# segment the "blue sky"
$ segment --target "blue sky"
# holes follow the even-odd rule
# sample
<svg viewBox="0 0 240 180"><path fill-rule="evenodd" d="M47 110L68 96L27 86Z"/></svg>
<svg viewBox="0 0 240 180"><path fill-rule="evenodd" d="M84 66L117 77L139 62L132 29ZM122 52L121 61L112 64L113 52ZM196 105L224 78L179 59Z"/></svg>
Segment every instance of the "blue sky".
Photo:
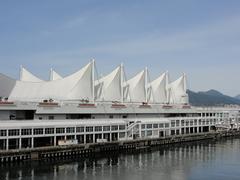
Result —
<svg viewBox="0 0 240 180"><path fill-rule="evenodd" d="M119 1L95 0L78 1L62 0L43 0L39 1L25 0L2 1L0 3L0 72L8 75L17 78L19 73L19 66L22 65L41 78L47 79L51 67L63 75L70 74L80 68L92 58L96 60L99 74L106 74L122 62L124 63L126 72L129 78L147 66L152 80L168 69L172 81L185 72L188 76L189 88L196 91L215 89L232 96L240 94L240 1L236 0L152 0L145 1L137 0L123 0Z"/></svg>

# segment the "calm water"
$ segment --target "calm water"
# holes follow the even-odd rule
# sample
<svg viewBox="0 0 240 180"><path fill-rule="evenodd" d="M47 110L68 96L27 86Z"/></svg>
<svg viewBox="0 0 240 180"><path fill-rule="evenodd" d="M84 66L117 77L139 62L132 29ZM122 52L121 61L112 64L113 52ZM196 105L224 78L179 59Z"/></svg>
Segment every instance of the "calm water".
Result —
<svg viewBox="0 0 240 180"><path fill-rule="evenodd" d="M176 180L195 179L200 180L204 179L215 180L213 179L220 180L240 179L240 139L229 139L216 142L201 142L171 147L157 148L141 151L129 152L125 154L115 154L101 155L101 157L89 158L82 159L82 158L58 160L47 162L31 162L19 164L14 164L6 166L0 166L0 179L10 179L49 180L47 179L64 180L90 179L97 180L129 180Z"/></svg>

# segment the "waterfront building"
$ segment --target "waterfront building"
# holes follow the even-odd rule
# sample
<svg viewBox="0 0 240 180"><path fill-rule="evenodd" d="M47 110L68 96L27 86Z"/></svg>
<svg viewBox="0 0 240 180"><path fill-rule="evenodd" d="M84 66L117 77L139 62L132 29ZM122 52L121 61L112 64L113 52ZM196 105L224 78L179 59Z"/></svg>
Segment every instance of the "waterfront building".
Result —
<svg viewBox="0 0 240 180"><path fill-rule="evenodd" d="M1 74L0 75L0 150L5 151L12 149L37 148L38 147L111 142L118 141L125 141L137 139L145 139L162 138L170 136L178 136L186 134L190 134L203 133L216 130L217 125L222 124L232 124L231 128L235 128L239 117L239 111L236 109L232 110L224 108L198 108L190 106L188 101L186 76L184 73L177 81L170 82L168 72L166 72L158 78L151 82L149 76L148 69L145 69L129 80L125 76L124 67L121 65L104 77L97 78L95 71L95 62L92 61L78 71L64 78L52 69L48 81L42 80L21 66L20 79L16 80Z"/></svg>

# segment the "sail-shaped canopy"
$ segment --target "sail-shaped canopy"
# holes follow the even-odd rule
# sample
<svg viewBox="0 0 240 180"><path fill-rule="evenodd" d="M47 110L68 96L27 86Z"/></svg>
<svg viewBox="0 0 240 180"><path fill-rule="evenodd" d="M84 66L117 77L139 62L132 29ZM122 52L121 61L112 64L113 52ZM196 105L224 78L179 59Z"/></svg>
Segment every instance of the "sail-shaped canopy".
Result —
<svg viewBox="0 0 240 180"><path fill-rule="evenodd" d="M44 81L34 75L29 71L25 68L21 66L20 73L20 81L33 82L41 82Z"/></svg>
<svg viewBox="0 0 240 180"><path fill-rule="evenodd" d="M31 82L17 81L15 86L12 91L9 97L10 100L17 100L22 101L20 100L27 101L25 100L34 101L40 101L45 99L66 100L78 100L87 99L90 101L94 101L93 92L93 74L94 62L91 62L81 69L75 73L60 80L56 81Z"/></svg>
<svg viewBox="0 0 240 180"><path fill-rule="evenodd" d="M50 71L50 76L49 80L52 81L62 79L62 76L57 73L57 72L52 69Z"/></svg>
<svg viewBox="0 0 240 180"><path fill-rule="evenodd" d="M0 97L4 98L8 98L11 93L13 88L15 87L16 81L16 80L9 77L0 73Z"/></svg>
<svg viewBox="0 0 240 180"><path fill-rule="evenodd" d="M152 93L150 95L150 102L155 103L167 103L168 99L167 89L168 81L168 72L166 72L164 73L156 79L152 81L149 85L149 89L150 87L152 91L148 93Z"/></svg>
<svg viewBox="0 0 240 180"><path fill-rule="evenodd" d="M131 79L124 83L124 94L126 101L135 102L146 102L147 100L146 83L147 70L143 70Z"/></svg>
<svg viewBox="0 0 240 180"><path fill-rule="evenodd" d="M95 85L96 91L96 100L105 101L116 101L121 102L122 100L123 95L122 94L122 68L123 67L119 66L109 74L96 81Z"/></svg>
<svg viewBox="0 0 240 180"><path fill-rule="evenodd" d="M169 84L168 88L169 94L169 103L172 104L188 104L188 96L186 90L187 92L186 81L186 76L184 73L184 75L180 77L180 78L173 82Z"/></svg>

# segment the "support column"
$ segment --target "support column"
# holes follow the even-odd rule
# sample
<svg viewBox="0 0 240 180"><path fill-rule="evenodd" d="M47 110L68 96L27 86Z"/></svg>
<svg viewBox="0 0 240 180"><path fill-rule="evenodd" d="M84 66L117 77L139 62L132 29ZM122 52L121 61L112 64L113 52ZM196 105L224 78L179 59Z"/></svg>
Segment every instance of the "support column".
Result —
<svg viewBox="0 0 240 180"><path fill-rule="evenodd" d="M9 139L7 137L6 142L6 150L9 150Z"/></svg>
<svg viewBox="0 0 240 180"><path fill-rule="evenodd" d="M93 143L95 143L95 135L97 134L93 134Z"/></svg>
<svg viewBox="0 0 240 180"><path fill-rule="evenodd" d="M84 144L86 144L86 134L84 134Z"/></svg>
<svg viewBox="0 0 240 180"><path fill-rule="evenodd" d="M31 148L34 148L34 138L32 136L31 141Z"/></svg>
<svg viewBox="0 0 240 180"><path fill-rule="evenodd" d="M110 138L110 142L112 142L112 132L110 132L109 135L110 135L109 140Z"/></svg>
<svg viewBox="0 0 240 180"><path fill-rule="evenodd" d="M139 127L139 135L140 137L138 138L142 138L142 134L141 127ZM159 131L158 132L159 134Z"/></svg>
<svg viewBox="0 0 240 180"><path fill-rule="evenodd" d="M56 136L54 136L54 145L55 147L57 143L56 140Z"/></svg>
<svg viewBox="0 0 240 180"><path fill-rule="evenodd" d="M22 149L22 138L19 138L19 149Z"/></svg>

